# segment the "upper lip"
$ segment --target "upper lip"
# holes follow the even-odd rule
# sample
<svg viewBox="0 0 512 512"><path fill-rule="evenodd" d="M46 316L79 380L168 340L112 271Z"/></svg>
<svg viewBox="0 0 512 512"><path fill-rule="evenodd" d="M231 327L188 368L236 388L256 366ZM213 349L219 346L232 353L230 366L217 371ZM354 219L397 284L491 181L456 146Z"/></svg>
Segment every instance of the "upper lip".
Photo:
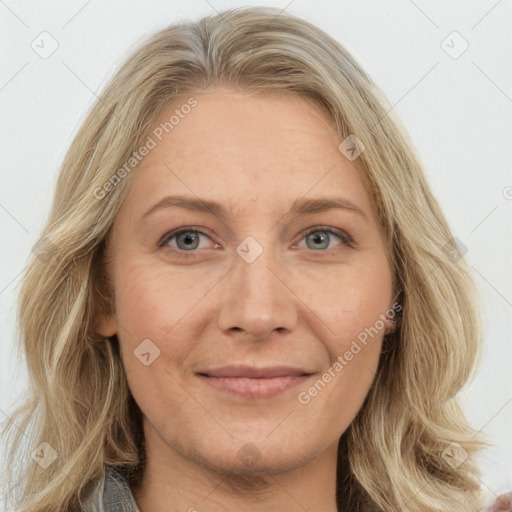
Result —
<svg viewBox="0 0 512 512"><path fill-rule="evenodd" d="M243 378L268 378L288 376L297 376L308 375L312 373L298 367L286 366L283 365L279 366L253 367L244 365L232 365L199 372L199 374L211 377L227 377L234 378L238 377Z"/></svg>

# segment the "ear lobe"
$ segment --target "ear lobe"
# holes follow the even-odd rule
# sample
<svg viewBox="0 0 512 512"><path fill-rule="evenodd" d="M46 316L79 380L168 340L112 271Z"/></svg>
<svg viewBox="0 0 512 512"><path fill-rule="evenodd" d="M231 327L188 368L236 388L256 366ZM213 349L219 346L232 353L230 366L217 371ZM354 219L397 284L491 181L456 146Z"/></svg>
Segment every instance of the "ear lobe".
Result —
<svg viewBox="0 0 512 512"><path fill-rule="evenodd" d="M110 337L117 333L117 322L113 316L106 317L102 317L98 324L97 331L101 336L106 337Z"/></svg>
<svg viewBox="0 0 512 512"><path fill-rule="evenodd" d="M396 321L391 319L388 319L386 322L385 330L384 331L384 335L388 335L394 332L396 328Z"/></svg>
<svg viewBox="0 0 512 512"><path fill-rule="evenodd" d="M384 335L388 335L393 333L396 331L399 321L402 309L402 304L395 301L394 303L389 305L388 309L385 314L385 321L384 319L385 324Z"/></svg>

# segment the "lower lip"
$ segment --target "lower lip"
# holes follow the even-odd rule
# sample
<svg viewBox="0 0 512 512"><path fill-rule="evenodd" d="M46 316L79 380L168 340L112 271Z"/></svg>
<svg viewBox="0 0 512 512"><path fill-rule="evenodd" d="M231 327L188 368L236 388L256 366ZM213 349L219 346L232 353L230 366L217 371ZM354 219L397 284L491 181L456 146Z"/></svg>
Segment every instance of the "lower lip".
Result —
<svg viewBox="0 0 512 512"><path fill-rule="evenodd" d="M212 377L201 375L198 377L212 387L248 398L270 398L278 395L302 383L312 375L294 376L287 376L268 378L253 378L231 377Z"/></svg>

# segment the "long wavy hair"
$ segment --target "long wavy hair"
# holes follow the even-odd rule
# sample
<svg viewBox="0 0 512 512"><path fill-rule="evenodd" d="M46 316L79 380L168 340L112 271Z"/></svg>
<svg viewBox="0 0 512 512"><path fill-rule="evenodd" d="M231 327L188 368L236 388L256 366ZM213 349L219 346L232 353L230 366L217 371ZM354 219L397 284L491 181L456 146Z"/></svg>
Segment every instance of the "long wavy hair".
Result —
<svg viewBox="0 0 512 512"><path fill-rule="evenodd" d="M323 108L342 140L354 134L366 147L355 162L384 231L401 310L395 331L385 337L375 380L357 416L340 438L337 477L337 500L340 510L400 512L477 511L484 509L477 454L489 445L468 423L458 394L474 377L482 356L482 323L473 278L425 177L423 168L403 127L382 92L343 46L311 23L269 7L235 8L194 22L175 23L144 40L107 83L76 134L61 166L49 216L26 266L19 291L16 329L17 357L26 359L29 381L19 406L3 426L8 456L4 484L7 506L19 512L64 512L79 506L86 509L99 497L108 465L126 470L132 485L136 485L144 467L145 453L141 413L128 388L120 356L117 335L105 339L97 333L98 317L114 313L114 291L108 274L112 258L108 242L114 219L125 197L136 167L120 169L145 144L158 116L172 104L178 105L209 87L230 86L250 93L299 95L313 100ZM58 458L48 465L34 462L43 455Z"/></svg>

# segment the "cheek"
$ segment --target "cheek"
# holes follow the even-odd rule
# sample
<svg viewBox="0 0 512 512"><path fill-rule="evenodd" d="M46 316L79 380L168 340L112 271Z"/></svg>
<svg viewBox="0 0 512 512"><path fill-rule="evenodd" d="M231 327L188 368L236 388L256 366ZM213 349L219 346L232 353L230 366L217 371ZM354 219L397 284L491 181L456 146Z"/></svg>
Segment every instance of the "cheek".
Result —
<svg viewBox="0 0 512 512"><path fill-rule="evenodd" d="M125 338L131 339L131 343L139 342L146 338L161 340L172 334L191 318L194 314L194 308L199 299L204 296L215 283L215 276L205 276L204 272L196 276L192 273L188 272L185 279L183 270L178 268L174 270L160 262L149 263L142 257L131 262L123 268L120 264L116 284L116 311L121 331L125 331Z"/></svg>
<svg viewBox="0 0 512 512"><path fill-rule="evenodd" d="M172 373L185 362L189 353L196 351L196 345L201 338L194 330L199 325L196 320L199 309L196 304L214 283L204 279L200 286L190 286L190 282L169 271L134 259L133 263L118 267L119 271L116 282L116 314L119 327L119 333L121 357L129 386L136 401L144 412L160 410L164 401L174 406L181 401L186 402L186 396L178 383L180 376Z"/></svg>
<svg viewBox="0 0 512 512"><path fill-rule="evenodd" d="M382 330L382 322L379 315L384 315L391 305L392 299L392 276L386 260L381 258L363 260L352 266L342 266L327 275L323 274L316 279L312 276L302 277L304 301L328 328L328 337L333 345L338 346L338 352L345 349L346 344L350 345L350 341L366 330L375 327Z"/></svg>
<svg viewBox="0 0 512 512"><path fill-rule="evenodd" d="M391 305L392 297L392 279L387 265L369 265L356 272L354 267L338 274L326 289L325 297L317 303L316 314L329 326L328 335L322 338L329 357L323 370L311 387L303 390L303 394L299 398L299 402L306 405L306 409L313 416L324 418L326 414L332 416L332 422L328 428L332 435L338 435L346 430L355 417L368 393L377 370L381 350L385 324L381 317Z"/></svg>
<svg viewBox="0 0 512 512"><path fill-rule="evenodd" d="M369 264L357 270L353 268L340 276L337 285L329 287L330 300L324 302L324 308L320 314L330 322L329 336L324 341L329 357L328 375L324 374L330 390L323 394L324 406L333 406L333 410L340 411L342 418L352 419L362 404L377 371L384 332L386 325L381 316L386 314L392 302L392 276L386 261L377 261L374 265Z"/></svg>

